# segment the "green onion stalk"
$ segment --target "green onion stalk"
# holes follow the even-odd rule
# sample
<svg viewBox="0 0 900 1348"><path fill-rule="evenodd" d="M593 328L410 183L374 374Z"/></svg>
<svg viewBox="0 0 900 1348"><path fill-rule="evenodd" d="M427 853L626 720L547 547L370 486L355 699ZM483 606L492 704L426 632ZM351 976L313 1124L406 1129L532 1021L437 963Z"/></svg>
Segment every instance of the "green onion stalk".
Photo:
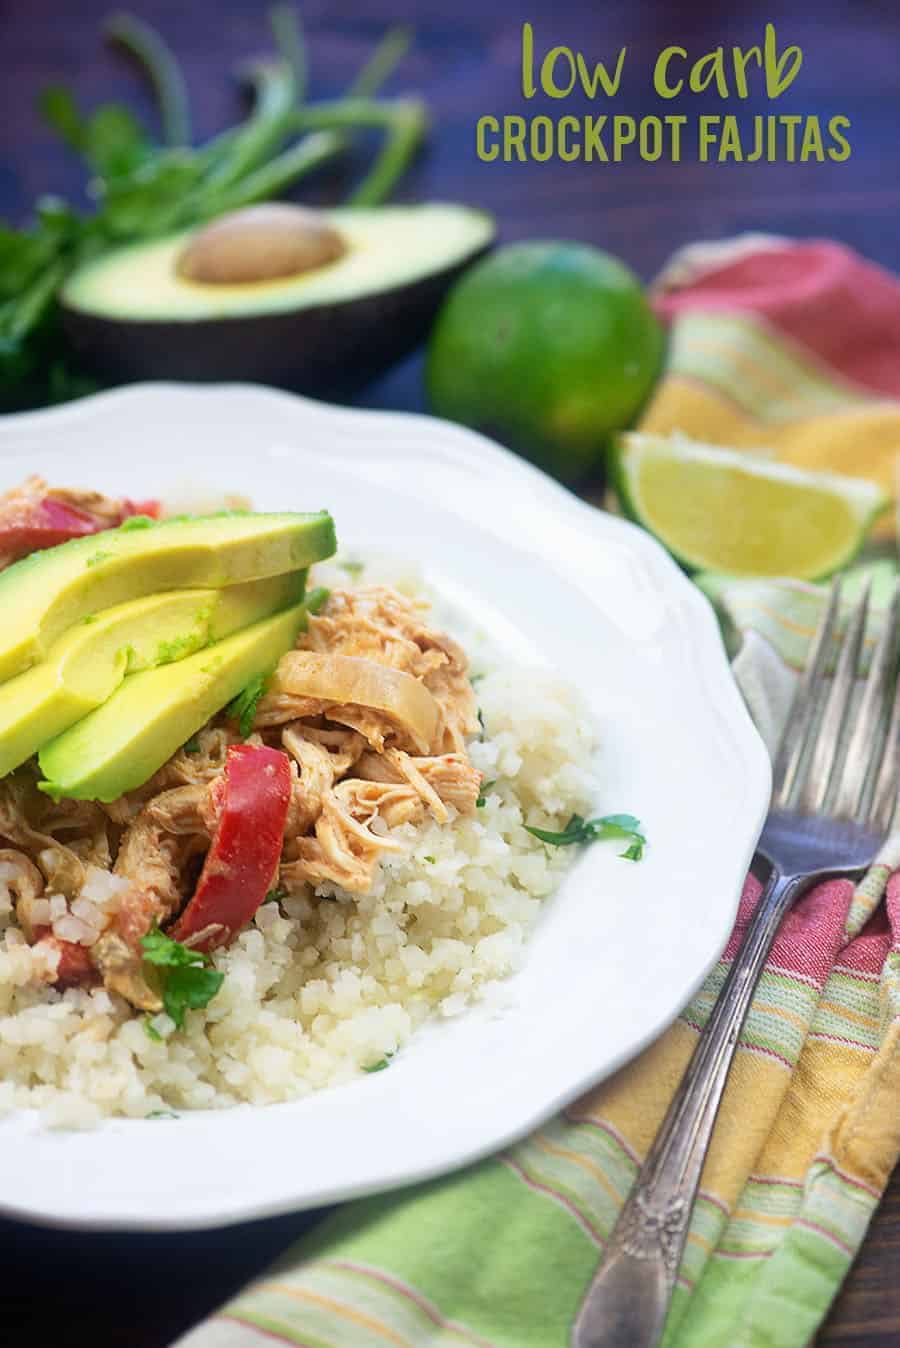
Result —
<svg viewBox="0 0 900 1348"><path fill-rule="evenodd" d="M371 167L349 197L348 205L375 206L386 200L407 168L426 134L427 120L422 100L410 97L386 99L376 97L408 49L411 34L405 26L388 31L343 98L307 104L308 64L303 32L292 7L279 4L269 15L277 52L275 59L257 62L240 73L253 98L247 120L192 148L191 117L186 81L177 58L156 30L131 14L117 13L105 25L106 36L131 56L154 91L162 138L155 143L126 108L110 103L83 118L67 89L50 89L42 96L41 109L56 131L84 159L92 175L89 188L98 205L93 215L82 215L54 199L39 203L35 226L21 232L0 226L0 407L9 408L85 392L85 379L68 371L65 348L58 330L55 298L71 270L105 250L132 239L159 236L196 225L239 207L281 195L347 151L355 132L377 130L383 139Z"/></svg>

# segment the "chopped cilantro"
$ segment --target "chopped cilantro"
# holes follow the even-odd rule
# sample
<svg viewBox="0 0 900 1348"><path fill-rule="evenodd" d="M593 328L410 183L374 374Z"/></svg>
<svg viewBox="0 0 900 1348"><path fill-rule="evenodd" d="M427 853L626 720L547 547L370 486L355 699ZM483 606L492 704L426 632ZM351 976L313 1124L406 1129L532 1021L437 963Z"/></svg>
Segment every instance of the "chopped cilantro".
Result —
<svg viewBox="0 0 900 1348"><path fill-rule="evenodd" d="M263 903L279 902L288 896L288 891L281 886L277 886L266 893Z"/></svg>
<svg viewBox="0 0 900 1348"><path fill-rule="evenodd" d="M240 734L245 739L251 734L258 704L264 693L268 675L256 675L226 708L226 714L232 718L238 721Z"/></svg>
<svg viewBox="0 0 900 1348"><path fill-rule="evenodd" d="M481 730L481 738L484 739L485 729L485 723L482 709L479 707L477 711L477 717Z"/></svg>
<svg viewBox="0 0 900 1348"><path fill-rule="evenodd" d="M362 1068L363 1071L369 1074L382 1071L386 1069L394 1055L392 1052L388 1052L384 1057L373 1064Z"/></svg>
<svg viewBox="0 0 900 1348"><path fill-rule="evenodd" d="M178 1119L180 1116L175 1112L163 1109L152 1111L143 1117L147 1119Z"/></svg>
<svg viewBox="0 0 900 1348"><path fill-rule="evenodd" d="M119 531L124 532L148 528L153 526L159 522L146 514L138 514L129 517L119 525Z"/></svg>
<svg viewBox="0 0 900 1348"><path fill-rule="evenodd" d="M642 858L646 839L640 831L640 821L633 816L626 814L611 815L587 821L578 814L573 814L563 830L556 832L526 826L526 831L551 846L565 846L614 839L630 840L628 848L619 855L625 859L637 861Z"/></svg>
<svg viewBox="0 0 900 1348"><path fill-rule="evenodd" d="M485 806L486 802L486 794L490 789L496 785L496 779L482 783L476 802L476 807L480 808Z"/></svg>
<svg viewBox="0 0 900 1348"><path fill-rule="evenodd" d="M185 1010L205 1007L221 988L225 976L211 967L211 958L200 951L188 947L170 938L155 926L141 940L144 960L164 971L161 976L164 1009L177 1028L183 1028ZM156 1031L145 1021L148 1033L152 1038Z"/></svg>
<svg viewBox="0 0 900 1348"><path fill-rule="evenodd" d="M426 863L432 864L436 864L436 857L428 855L423 858Z"/></svg>
<svg viewBox="0 0 900 1348"><path fill-rule="evenodd" d="M163 1042L163 1036L157 1030L152 1023L152 1018L150 1014L146 1014L144 1018L143 1023L145 1032L149 1038L155 1042Z"/></svg>
<svg viewBox="0 0 900 1348"><path fill-rule="evenodd" d="M328 589L324 587L317 587L310 592L306 597L305 602L305 607L308 613L314 615L321 611L328 599L330 593Z"/></svg>
<svg viewBox="0 0 900 1348"><path fill-rule="evenodd" d="M351 559L337 561L337 565L351 576L356 577L360 576L363 572L366 565L362 561Z"/></svg>
<svg viewBox="0 0 900 1348"><path fill-rule="evenodd" d="M80 621L82 625L89 625L96 621L98 615L95 613L91 613L84 615Z"/></svg>
<svg viewBox="0 0 900 1348"><path fill-rule="evenodd" d="M485 677L485 673L475 673L470 676L470 683L473 687Z"/></svg>
<svg viewBox="0 0 900 1348"><path fill-rule="evenodd" d="M199 734L195 733L183 744L183 751L187 754L191 755L199 753L201 749L199 738Z"/></svg>
<svg viewBox="0 0 900 1348"><path fill-rule="evenodd" d="M112 557L114 554L108 551L99 550L86 560L86 567L90 568L95 566Z"/></svg>

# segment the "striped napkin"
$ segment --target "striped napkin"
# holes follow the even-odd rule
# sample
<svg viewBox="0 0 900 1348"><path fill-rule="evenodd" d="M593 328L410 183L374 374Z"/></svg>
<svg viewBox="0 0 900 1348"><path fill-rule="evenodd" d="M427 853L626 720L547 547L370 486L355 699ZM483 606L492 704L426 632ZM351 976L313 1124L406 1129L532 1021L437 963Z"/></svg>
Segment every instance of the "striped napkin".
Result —
<svg viewBox="0 0 900 1348"><path fill-rule="evenodd" d="M743 1034L702 1181L665 1339L666 1348L802 1348L814 1333L848 1270L900 1151L900 875L900 839L897 835L859 886L833 880L808 895L787 918L766 967ZM458 1348L562 1348L625 1194L686 1066L761 888L750 875L730 942L696 998L659 1040L609 1080L509 1151L421 1187L346 1204L219 1313L179 1341L179 1348L251 1348L274 1340L314 1348ZM900 441L900 339L900 284L836 245L756 237L684 252L667 268L656 288L661 311L673 321L670 368L646 415L645 426L748 447L766 444L794 462L865 472L892 486L894 451ZM733 670L767 745L775 744L824 599L821 588L790 581L738 581L707 575L698 580L718 608L734 655ZM872 567L876 615L897 572L892 560Z"/></svg>

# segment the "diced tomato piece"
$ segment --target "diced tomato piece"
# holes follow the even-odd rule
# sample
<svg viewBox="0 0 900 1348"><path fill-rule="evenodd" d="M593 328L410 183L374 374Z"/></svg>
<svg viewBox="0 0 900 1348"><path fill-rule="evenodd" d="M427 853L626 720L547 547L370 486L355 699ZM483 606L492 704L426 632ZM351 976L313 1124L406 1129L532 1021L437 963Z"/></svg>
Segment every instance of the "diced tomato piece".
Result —
<svg viewBox="0 0 900 1348"><path fill-rule="evenodd" d="M54 936L50 927L43 926L34 929L34 944L40 942L46 947L51 947L60 954L54 985L61 988L74 987L98 981L99 975L90 957L89 949L77 943L67 941Z"/></svg>
<svg viewBox="0 0 900 1348"><path fill-rule="evenodd" d="M278 871L292 788L290 761L285 753L265 746L239 745L229 748L223 777L217 781L213 800L218 807L218 824L194 893L169 935L182 942L214 928L199 940L192 940L190 945L205 952L229 943L241 928L250 921L272 887Z"/></svg>

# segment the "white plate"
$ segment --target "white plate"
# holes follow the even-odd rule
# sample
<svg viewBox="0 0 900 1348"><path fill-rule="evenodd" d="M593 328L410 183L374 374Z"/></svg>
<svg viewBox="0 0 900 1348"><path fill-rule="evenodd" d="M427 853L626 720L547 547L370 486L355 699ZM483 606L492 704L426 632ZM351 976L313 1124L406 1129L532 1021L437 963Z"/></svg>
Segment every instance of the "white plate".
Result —
<svg viewBox="0 0 900 1348"><path fill-rule="evenodd" d="M625 810L640 815L651 843L643 863L626 864L608 847L587 848L531 936L525 968L511 981L512 1006L497 1019L479 1010L421 1031L388 1071L290 1104L185 1115L166 1122L116 1120L84 1134L47 1132L30 1110L0 1121L0 1211L37 1221L80 1226L164 1229L211 1226L312 1206L433 1176L507 1144L621 1064L675 1016L721 951L768 800L769 762L731 678L714 618L706 601L648 534L587 506L506 451L456 426L417 416L340 409L251 386L194 387L158 384L132 387L55 410L0 419L0 489L37 470L52 480L137 496L160 495L187 482L248 493L258 508L331 508L343 547L370 548L425 562L426 576L502 640L515 658L554 664L583 690L602 728L601 788L596 811Z"/></svg>

